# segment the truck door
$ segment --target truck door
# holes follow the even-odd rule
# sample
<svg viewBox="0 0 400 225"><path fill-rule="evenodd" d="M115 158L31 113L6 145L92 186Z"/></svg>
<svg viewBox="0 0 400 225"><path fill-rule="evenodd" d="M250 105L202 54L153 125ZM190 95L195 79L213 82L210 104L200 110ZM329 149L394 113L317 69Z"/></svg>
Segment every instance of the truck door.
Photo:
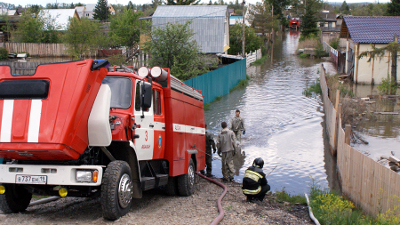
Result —
<svg viewBox="0 0 400 225"><path fill-rule="evenodd" d="M150 160L153 158L154 140L154 129L155 125L154 120L154 104L151 104L151 107L146 110L142 110L140 106L141 83L145 81L136 80L135 91L135 106L134 113L136 126L135 133L137 135L140 137L135 139L135 147L137 154L138 160Z"/></svg>
<svg viewBox="0 0 400 225"><path fill-rule="evenodd" d="M154 122L154 146L153 159L160 159L164 158L165 140L165 122L164 105L164 101L163 90L159 87L157 87L153 86L153 100Z"/></svg>

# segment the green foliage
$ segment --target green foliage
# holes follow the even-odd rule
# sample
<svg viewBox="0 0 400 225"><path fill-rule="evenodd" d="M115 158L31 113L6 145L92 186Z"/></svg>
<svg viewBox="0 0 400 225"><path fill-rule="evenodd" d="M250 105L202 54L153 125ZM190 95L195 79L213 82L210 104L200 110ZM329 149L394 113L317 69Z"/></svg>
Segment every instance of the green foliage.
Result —
<svg viewBox="0 0 400 225"><path fill-rule="evenodd" d="M8 53L7 49L3 48L0 47L0 60L4 60L8 59Z"/></svg>
<svg viewBox="0 0 400 225"><path fill-rule="evenodd" d="M13 42L30 43L40 43L44 40L45 36L45 33L43 28L44 24L44 22L41 16L33 14L32 14L28 12L22 15L19 22L17 23L17 27L15 32L13 32L12 39Z"/></svg>
<svg viewBox="0 0 400 225"><path fill-rule="evenodd" d="M213 101L218 101L222 99L222 96L217 96L215 100Z"/></svg>
<svg viewBox="0 0 400 225"><path fill-rule="evenodd" d="M318 78L317 81L308 87L303 91L303 95L307 96L305 97L309 97L313 94L311 93L321 94L322 92L322 91L319 80Z"/></svg>
<svg viewBox="0 0 400 225"><path fill-rule="evenodd" d="M323 45L320 41L318 41L317 46L315 48L315 55L313 55L317 58L326 57L330 55L324 50Z"/></svg>
<svg viewBox="0 0 400 225"><path fill-rule="evenodd" d="M286 192L284 188L283 187L282 191L278 191L274 193L274 196L276 196L278 200L278 201L291 202L289 203L294 204L298 203L303 205L307 205L307 202L305 197L301 195L295 195L291 196L290 194Z"/></svg>
<svg viewBox="0 0 400 225"><path fill-rule="evenodd" d="M153 30L152 35L152 39L148 42L146 44L145 48L152 56L149 62L150 66L157 66L166 67L171 69L171 73L179 79L184 81L209 71L206 67L196 41L192 39L194 34L189 26L191 22L189 21L184 24L173 24L169 23L163 28Z"/></svg>
<svg viewBox="0 0 400 225"><path fill-rule="evenodd" d="M253 7L253 8L254 9L249 11L249 17L253 22L252 21L252 26L254 29L255 33L257 33L265 35L271 32L272 28L278 28L276 27L278 26L274 27L274 19L271 14L270 7L269 9L269 4L261 3L257 2Z"/></svg>
<svg viewBox="0 0 400 225"><path fill-rule="evenodd" d="M261 57L263 58L258 59L251 64L254 65L255 65L255 66L263 64L267 59L269 57L266 56Z"/></svg>
<svg viewBox="0 0 400 225"><path fill-rule="evenodd" d="M211 104L207 103L205 104L204 105L204 111L206 111L210 110L210 105Z"/></svg>
<svg viewBox="0 0 400 225"><path fill-rule="evenodd" d="M116 16L111 19L109 36L111 44L115 46L126 46L130 47L135 46L139 42L140 38L140 25L139 18L142 14L142 12L135 13L132 9L127 9L129 10L124 9L122 13L117 14Z"/></svg>
<svg viewBox="0 0 400 225"><path fill-rule="evenodd" d="M396 94L396 93L398 86L395 81L394 81L391 79L382 79L382 83L377 87L381 94L388 95L392 95Z"/></svg>
<svg viewBox="0 0 400 225"><path fill-rule="evenodd" d="M249 82L250 78L247 74L246 77L246 79L239 81L239 83L234 87L229 91L231 92L235 90L242 89L248 85L248 80Z"/></svg>
<svg viewBox="0 0 400 225"><path fill-rule="evenodd" d="M338 38L334 38L336 39L331 39L329 42L329 43L331 47L337 50L339 49L340 39Z"/></svg>
<svg viewBox="0 0 400 225"><path fill-rule="evenodd" d="M340 84L338 88L340 91L341 95L346 96L353 97L355 96L352 90L348 89L348 87L344 86L346 85Z"/></svg>
<svg viewBox="0 0 400 225"><path fill-rule="evenodd" d="M229 36L230 34L229 40L230 38L230 49L228 49L228 54L236 55L242 53L242 24L236 23L235 25L231 26L230 27ZM245 29L245 52L248 53L252 52L261 48L262 44L262 40L261 37L257 36L255 33L254 29L246 26Z"/></svg>
<svg viewBox="0 0 400 225"><path fill-rule="evenodd" d="M301 18L300 28L301 30L301 34L305 39L309 38L311 34L318 36L319 28L318 30L317 23L318 19L317 17L319 10L322 6L321 2L318 0L310 0L308 1L307 2L306 8L306 12Z"/></svg>
<svg viewBox="0 0 400 225"><path fill-rule="evenodd" d="M93 18L102 21L108 21L110 18L111 14L108 8L107 0L98 0L97 4L96 5L94 10L93 11Z"/></svg>
<svg viewBox="0 0 400 225"><path fill-rule="evenodd" d="M340 9L340 11L344 14L349 14L350 9L347 3L345 2L347 1L344 1L341 6Z"/></svg>
<svg viewBox="0 0 400 225"><path fill-rule="evenodd" d="M298 56L298 57L303 58L307 58L310 56L308 54L304 53L300 53Z"/></svg>
<svg viewBox="0 0 400 225"><path fill-rule="evenodd" d="M113 55L107 59L110 63L110 65L120 65L124 63L125 61L125 57L122 55Z"/></svg>
<svg viewBox="0 0 400 225"><path fill-rule="evenodd" d="M63 38L64 41L67 45L67 50L70 54L76 58L82 58L85 54L89 54L91 50L97 50L100 46L104 45L105 38L103 33L100 30L100 24L94 21L89 20L86 18L82 18L80 21L76 18L71 18L69 22L68 30L67 31Z"/></svg>
<svg viewBox="0 0 400 225"><path fill-rule="evenodd" d="M388 5L386 15L389 16L400 16L400 0L391 0L390 4L389 2Z"/></svg>
<svg viewBox="0 0 400 225"><path fill-rule="evenodd" d="M170 5L192 5L190 4L195 5L196 5L202 0L167 0L167 3L165 4Z"/></svg>
<svg viewBox="0 0 400 225"><path fill-rule="evenodd" d="M358 5L353 4L351 5L355 7L351 9L351 14L354 16L385 16L387 12L387 8L388 4L366 4Z"/></svg>

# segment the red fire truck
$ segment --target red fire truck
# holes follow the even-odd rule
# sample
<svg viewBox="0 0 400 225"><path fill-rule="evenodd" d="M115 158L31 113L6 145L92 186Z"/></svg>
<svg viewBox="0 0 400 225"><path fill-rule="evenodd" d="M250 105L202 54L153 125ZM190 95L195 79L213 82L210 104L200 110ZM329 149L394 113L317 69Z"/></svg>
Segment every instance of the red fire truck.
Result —
<svg viewBox="0 0 400 225"><path fill-rule="evenodd" d="M188 196L193 192L195 171L205 169L205 126L202 93L186 85L171 75L168 69L140 67L138 74L131 72L106 72L107 61L89 60L42 65L38 66L34 75L29 76L13 75L9 66L0 66L0 158L4 159L0 167L0 209L5 213L22 212L29 206L33 193L48 195L73 196L100 196L104 219L114 220L124 215L129 211L133 198L141 198L143 191L160 187L165 188L168 194Z"/></svg>

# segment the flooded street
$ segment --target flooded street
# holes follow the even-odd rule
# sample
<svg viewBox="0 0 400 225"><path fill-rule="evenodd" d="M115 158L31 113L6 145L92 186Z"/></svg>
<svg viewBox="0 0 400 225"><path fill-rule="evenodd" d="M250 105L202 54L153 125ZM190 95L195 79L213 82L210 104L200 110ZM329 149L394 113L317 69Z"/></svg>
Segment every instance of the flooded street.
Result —
<svg viewBox="0 0 400 225"><path fill-rule="evenodd" d="M294 54L298 44L298 33L286 33L281 37L277 36L274 48L273 64L269 58L262 66L253 66L247 69L247 73L251 78L248 86L244 89L235 91L210 104L211 109L205 112L205 117L208 129L216 135L221 129L219 124L223 121L229 121L237 108L241 111L241 115L245 120L246 134L242 136L242 150L245 154L241 156L235 156L235 162L236 172L235 181L241 182L246 168L251 165L252 161L257 157L262 157L265 162L264 170L267 175L276 165L276 169L267 177L272 191L284 189L291 194L302 194L309 191L312 178L316 179L321 187L328 187L328 183L333 185L337 182L331 176L335 167L332 162L324 132L324 117L322 101L319 96L305 97L302 93L304 89L317 80L320 62L309 59L300 59ZM218 177L222 177L220 160L213 160L213 173ZM216 153L213 158L219 158Z"/></svg>

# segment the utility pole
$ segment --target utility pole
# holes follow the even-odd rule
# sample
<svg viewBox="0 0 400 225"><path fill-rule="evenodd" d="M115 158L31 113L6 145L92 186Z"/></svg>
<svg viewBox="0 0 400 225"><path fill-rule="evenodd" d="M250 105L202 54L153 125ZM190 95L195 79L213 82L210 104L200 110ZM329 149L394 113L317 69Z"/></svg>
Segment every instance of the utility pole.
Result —
<svg viewBox="0 0 400 225"><path fill-rule="evenodd" d="M245 13L244 9L245 1L243 0L242 3L242 18L243 16L242 21L242 57L245 58Z"/></svg>

